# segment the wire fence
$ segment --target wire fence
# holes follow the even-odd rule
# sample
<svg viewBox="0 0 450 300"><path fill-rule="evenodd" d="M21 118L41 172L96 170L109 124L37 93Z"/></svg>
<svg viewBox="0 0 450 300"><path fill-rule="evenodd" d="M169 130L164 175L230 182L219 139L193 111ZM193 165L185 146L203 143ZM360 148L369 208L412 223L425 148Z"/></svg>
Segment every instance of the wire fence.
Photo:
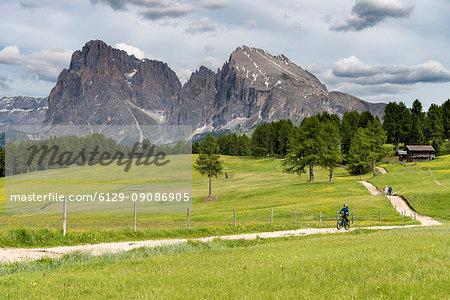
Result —
<svg viewBox="0 0 450 300"><path fill-rule="evenodd" d="M276 208L245 209L236 208L223 210L212 215L208 213L197 213L190 208L186 208L186 214L139 214L139 210L129 213L130 217L125 219L116 219L117 223L112 220L102 220L109 223L108 228L119 223L121 227L131 226L135 232L142 229L158 229L205 228L215 228L223 226L238 228L246 227L259 226L266 229L271 227L280 228L321 227L334 227L341 216L337 211L333 212L329 210L312 212L294 208ZM351 211L348 217L351 226L363 226L386 225L410 223L417 219L415 214L399 213L393 210L374 211L361 211L355 210ZM83 219L78 219L74 229L82 227ZM66 225L72 223L63 218L63 232L66 232ZM96 228L103 221L101 220L96 220ZM63 212L64 217L68 214Z"/></svg>

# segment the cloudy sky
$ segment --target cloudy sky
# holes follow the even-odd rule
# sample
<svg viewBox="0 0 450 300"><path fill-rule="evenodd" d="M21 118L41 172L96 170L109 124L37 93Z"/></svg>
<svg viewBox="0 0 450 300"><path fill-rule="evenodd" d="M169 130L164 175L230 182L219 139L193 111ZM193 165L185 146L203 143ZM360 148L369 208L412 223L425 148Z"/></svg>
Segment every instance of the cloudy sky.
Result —
<svg viewBox="0 0 450 300"><path fill-rule="evenodd" d="M0 0L0 97L14 95L47 96L54 85L60 71L68 66L72 52L81 48L89 40L100 39L139 58L151 58L165 61L178 75L183 83L201 64L215 70L227 60L231 52L241 45L262 48L275 55L284 54L292 61L313 73L331 89L347 92L372 102L405 101L408 105L418 97L427 108L431 103L441 103L450 97L450 17L450 0L282 0L114 0L30 0L14 1Z"/></svg>

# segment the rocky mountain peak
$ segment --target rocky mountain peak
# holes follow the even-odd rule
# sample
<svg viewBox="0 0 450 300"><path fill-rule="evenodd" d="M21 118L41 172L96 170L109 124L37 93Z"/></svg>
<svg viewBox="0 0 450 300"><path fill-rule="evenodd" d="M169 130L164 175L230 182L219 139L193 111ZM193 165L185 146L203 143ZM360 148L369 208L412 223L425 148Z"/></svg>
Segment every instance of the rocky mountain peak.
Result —
<svg viewBox="0 0 450 300"><path fill-rule="evenodd" d="M282 90L304 90L304 95L320 90L321 95L326 95L328 92L326 86L319 81L315 76L290 61L286 56L282 54L274 56L261 49L249 47L244 45L236 49L231 55L229 61L230 67L235 69L238 77L245 78L246 82L249 86L263 90L279 89Z"/></svg>
<svg viewBox="0 0 450 300"><path fill-rule="evenodd" d="M69 69L62 71L55 86L49 95L49 109L47 114L46 123L59 124L139 124L150 124L161 123L165 121L164 113L171 104L172 98L181 88L181 84L175 73L168 67L166 63L154 60L140 60L133 56L129 56L125 51L113 48L102 41L96 40L86 43L82 49L73 53Z"/></svg>
<svg viewBox="0 0 450 300"><path fill-rule="evenodd" d="M348 110L369 110L376 115L382 115L385 105L368 103L348 94L328 91L325 85L315 76L294 63L282 54L275 56L261 49L244 46L238 47L230 56L228 61L216 72L202 66L190 76L189 80L182 86L177 76L166 63L154 60L140 60L99 40L89 42L80 50L73 54L69 69L62 71L55 86L50 93L46 124L90 124L94 125L113 124L169 124L192 125L195 134L215 130L247 130L259 123L288 119L298 123L305 117L325 111L342 116Z"/></svg>

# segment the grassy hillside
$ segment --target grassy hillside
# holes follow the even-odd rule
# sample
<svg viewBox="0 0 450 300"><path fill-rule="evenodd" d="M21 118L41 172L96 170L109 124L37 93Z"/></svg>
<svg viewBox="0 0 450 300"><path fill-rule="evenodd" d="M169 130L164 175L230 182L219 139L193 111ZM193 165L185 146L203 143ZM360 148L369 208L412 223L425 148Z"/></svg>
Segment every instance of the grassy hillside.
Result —
<svg viewBox="0 0 450 300"><path fill-rule="evenodd" d="M369 180L375 185L379 187L388 186L392 186L394 192L405 197L413 207L420 213L444 220L450 220L450 155L438 157L435 161L413 164L396 164L382 165L388 170L389 174L379 175Z"/></svg>
<svg viewBox="0 0 450 300"><path fill-rule="evenodd" d="M448 235L448 227L441 226L430 228L417 228L371 232L358 232L279 239L247 241L215 241L207 244L191 243L154 249L141 248L130 252L94 258L88 255L72 254L58 260L46 260L39 262L14 264L0 268L0 296L13 299L38 298L78 299L83 298L108 299L156 299L232 299L237 298L266 299L328 299L343 295L348 298L367 299L381 298L394 299L447 299L450 294L450 273Z"/></svg>
<svg viewBox="0 0 450 300"><path fill-rule="evenodd" d="M186 229L186 214L138 214L138 235L133 234L132 206L127 213L91 214L73 214L68 208L68 236L63 239L60 233L61 214L23 214L11 215L1 214L0 219L0 245L17 246L49 245L137 239L194 236L285 229L303 227L331 227L335 225L335 212L341 208L343 203L348 203L355 216L355 226L378 225L378 212L381 211L382 224L401 224L401 218L393 209L386 198L379 196L373 196L343 168L336 168L335 184L328 184L328 171L316 168L316 183L306 183L307 176L288 175L282 173L280 160L270 159L257 159L245 157L223 157L225 169L229 177L221 176L213 181L213 195L220 196L219 200L208 202L201 201L208 195L208 180L195 171L192 175L193 203L190 231ZM51 170L53 178L80 178L80 171L84 178L112 179L110 169L102 167L64 169L64 175L55 175L55 170ZM233 228L233 207L237 210L238 229ZM270 208L274 208L274 227L270 226ZM294 225L294 209L297 209L297 225ZM319 224L319 211L323 214L323 224ZM4 190L0 194L0 201L4 202ZM145 169L137 171L145 176ZM68 184L74 184L69 179ZM410 219L404 220L410 224Z"/></svg>

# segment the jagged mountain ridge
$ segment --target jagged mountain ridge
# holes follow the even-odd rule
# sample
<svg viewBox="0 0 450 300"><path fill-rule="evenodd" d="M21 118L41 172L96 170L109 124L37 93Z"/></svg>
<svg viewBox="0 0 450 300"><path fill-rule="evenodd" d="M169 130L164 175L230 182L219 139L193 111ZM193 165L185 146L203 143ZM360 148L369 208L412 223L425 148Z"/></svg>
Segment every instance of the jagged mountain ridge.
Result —
<svg viewBox="0 0 450 300"><path fill-rule="evenodd" d="M192 125L195 134L218 130L247 129L254 127L258 123L289 119L297 123L305 117L325 111L342 116L346 111L355 110L359 111L368 110L376 115L383 116L385 103L376 104L367 102L348 94L328 91L326 86L312 74L293 63L285 55L274 56L261 49L244 46L238 48L230 55L229 59L216 73L203 66L193 73L188 81L182 86L177 76L166 63L154 60L138 59L121 50L115 49L100 40L87 42L81 50L74 52L69 68L62 71L48 99L48 108L44 124L74 124L105 125L126 124L130 125L161 124Z"/></svg>
<svg viewBox="0 0 450 300"><path fill-rule="evenodd" d="M32 125L41 124L45 120L46 114L48 107L47 98L37 98L31 97L17 96L15 97L4 97L0 98L0 131L5 131L5 126L12 125Z"/></svg>
<svg viewBox="0 0 450 300"><path fill-rule="evenodd" d="M247 129L259 123L290 119L296 123L305 117L324 111L342 116L346 111L356 110L361 111L368 110L376 115L383 116L385 104L375 104L367 102L348 94L337 92L328 92L327 87L312 74L293 63L285 55L274 56L261 49L243 46L237 48L231 55L229 59L217 73L211 71L204 67L195 72L184 86L173 106L169 116L169 122L179 122L183 121L196 124L196 134L214 130Z"/></svg>
<svg viewBox="0 0 450 300"><path fill-rule="evenodd" d="M181 84L176 74L163 62L145 59L141 60L129 55L124 51L112 48L101 41L91 41L85 45L81 51L76 51L72 56L69 69L64 69L59 76L56 86L52 90L49 97L49 108L45 122L47 124L79 124L100 125L107 124L111 125L118 124L133 125L145 124L149 125L163 123L163 115L171 104L173 96L181 89Z"/></svg>

